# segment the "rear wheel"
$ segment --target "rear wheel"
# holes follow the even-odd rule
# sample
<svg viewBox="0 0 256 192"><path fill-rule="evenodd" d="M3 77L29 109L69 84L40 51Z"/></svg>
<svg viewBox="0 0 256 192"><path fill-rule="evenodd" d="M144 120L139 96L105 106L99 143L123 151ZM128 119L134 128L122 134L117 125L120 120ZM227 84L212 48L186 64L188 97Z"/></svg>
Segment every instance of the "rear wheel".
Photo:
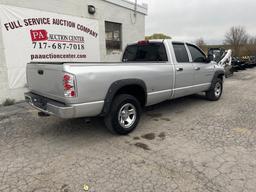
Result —
<svg viewBox="0 0 256 192"><path fill-rule="evenodd" d="M139 102L134 96L125 94L121 94L121 95L116 96L111 106L110 112L109 113L104 119L106 127L113 133L124 135L128 134L134 130L137 126L139 122L140 118L141 110L141 106Z"/></svg>
<svg viewBox="0 0 256 192"><path fill-rule="evenodd" d="M223 83L222 79L218 78L215 80L214 81L210 90L206 92L206 96L208 100L209 99L211 101L215 101L219 100L222 94L223 90Z"/></svg>

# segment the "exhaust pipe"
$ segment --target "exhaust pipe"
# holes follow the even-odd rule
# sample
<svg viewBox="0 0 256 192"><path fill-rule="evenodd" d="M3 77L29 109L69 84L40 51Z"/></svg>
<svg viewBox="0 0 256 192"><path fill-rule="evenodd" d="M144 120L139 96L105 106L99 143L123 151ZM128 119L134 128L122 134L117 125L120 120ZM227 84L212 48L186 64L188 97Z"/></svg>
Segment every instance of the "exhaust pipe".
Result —
<svg viewBox="0 0 256 192"><path fill-rule="evenodd" d="M49 117L50 115L46 113L42 112L38 112L38 116L41 117Z"/></svg>

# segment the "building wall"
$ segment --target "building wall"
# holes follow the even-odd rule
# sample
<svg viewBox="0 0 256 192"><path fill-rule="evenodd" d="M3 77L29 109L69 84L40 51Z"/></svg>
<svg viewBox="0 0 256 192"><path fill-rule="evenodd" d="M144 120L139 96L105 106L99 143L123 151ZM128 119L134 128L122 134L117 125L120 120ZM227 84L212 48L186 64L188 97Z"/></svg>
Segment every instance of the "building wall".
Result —
<svg viewBox="0 0 256 192"><path fill-rule="evenodd" d="M0 0L0 4L2 4L39 10L81 17L96 19L99 21L99 28L101 61L105 62L112 61L120 61L122 53L107 54L105 40L105 21L109 21L118 23L122 23L122 50L129 43L144 39L145 31L145 15L147 8L145 7L139 7L139 14L138 12L135 19L134 15L134 11L131 9L135 6L130 3L124 1L123 4L124 5L130 8L126 8L116 4L113 2L118 2L122 4L122 1L120 0L112 1L114 0L43 0ZM17 100L23 100L23 94L26 89L22 88L14 90L10 90L8 87L8 81L7 68L5 63L4 50L1 31L0 32L0 99L0 103L7 98L13 98ZM91 16L88 12L88 5L94 5L96 8L96 14Z"/></svg>

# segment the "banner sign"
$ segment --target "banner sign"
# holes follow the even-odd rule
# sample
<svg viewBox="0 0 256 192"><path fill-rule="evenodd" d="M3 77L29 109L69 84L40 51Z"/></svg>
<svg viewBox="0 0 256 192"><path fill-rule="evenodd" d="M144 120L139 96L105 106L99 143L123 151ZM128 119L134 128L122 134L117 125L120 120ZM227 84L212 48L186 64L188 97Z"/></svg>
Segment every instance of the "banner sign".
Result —
<svg viewBox="0 0 256 192"><path fill-rule="evenodd" d="M0 15L1 29L3 40L3 44L6 64L8 69L8 73L9 87L12 89L24 87L26 80L25 71L27 63L32 62L100 62L99 33L98 24L98 20L70 16L30 9L14 7L12 6L0 5Z"/></svg>

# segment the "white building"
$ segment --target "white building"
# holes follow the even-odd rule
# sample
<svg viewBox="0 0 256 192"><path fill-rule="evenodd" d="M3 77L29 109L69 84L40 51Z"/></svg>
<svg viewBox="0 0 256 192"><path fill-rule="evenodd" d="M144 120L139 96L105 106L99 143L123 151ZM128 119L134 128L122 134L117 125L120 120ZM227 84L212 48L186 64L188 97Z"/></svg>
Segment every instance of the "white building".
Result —
<svg viewBox="0 0 256 192"><path fill-rule="evenodd" d="M99 58L97 61L107 62L108 61L120 61L123 50L127 43L134 42L145 38L145 17L147 13L147 5L136 5L132 2L121 0L42 0L0 0L0 6L14 7L22 15L33 10L42 12L36 12L39 13L52 13L73 18L77 18L88 21L97 21L97 26L99 42L98 50L91 50L99 53ZM26 63L20 63L20 67L15 70L11 67L15 58L18 63L22 60L17 60L16 55L20 53L14 49L21 44L22 37L8 45L8 40L5 40L7 31L11 30L12 23L1 22L0 35L0 103L4 101L7 98L15 99L16 101L23 100L23 94L26 90L24 82L25 82L25 71ZM11 52L12 58L8 58L10 54L10 46L14 46ZM16 21L15 27L19 28L19 25L24 25Z"/></svg>

